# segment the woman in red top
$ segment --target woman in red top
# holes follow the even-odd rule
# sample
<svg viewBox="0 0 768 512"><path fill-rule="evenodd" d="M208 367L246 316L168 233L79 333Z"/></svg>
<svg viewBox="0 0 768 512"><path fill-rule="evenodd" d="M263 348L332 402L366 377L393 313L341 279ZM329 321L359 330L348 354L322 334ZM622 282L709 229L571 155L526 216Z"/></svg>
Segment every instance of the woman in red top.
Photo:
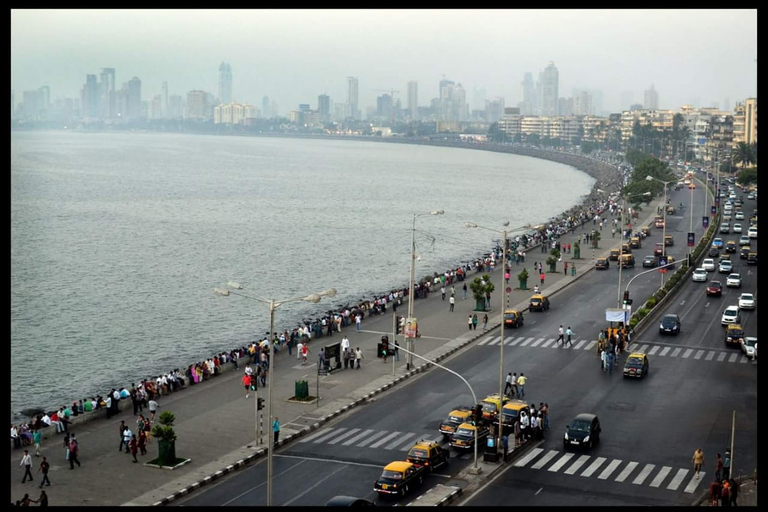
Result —
<svg viewBox="0 0 768 512"><path fill-rule="evenodd" d="M246 391L246 393L245 397L248 398L251 385L251 375L247 374L244 374L242 378L242 382Z"/></svg>

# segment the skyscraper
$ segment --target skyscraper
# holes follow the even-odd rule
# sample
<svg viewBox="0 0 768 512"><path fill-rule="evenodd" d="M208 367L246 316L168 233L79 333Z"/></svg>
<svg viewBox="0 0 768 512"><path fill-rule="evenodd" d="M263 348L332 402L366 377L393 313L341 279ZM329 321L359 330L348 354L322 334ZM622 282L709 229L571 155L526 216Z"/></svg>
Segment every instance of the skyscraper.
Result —
<svg viewBox="0 0 768 512"><path fill-rule="evenodd" d="M418 82L414 81L409 81L407 85L407 106L410 116L412 120L418 120Z"/></svg>
<svg viewBox="0 0 768 512"><path fill-rule="evenodd" d="M523 115L532 115L535 113L536 101L536 93L531 72L525 72L523 81L521 83L521 96L522 100L519 104L520 112Z"/></svg>
<svg viewBox="0 0 768 512"><path fill-rule="evenodd" d="M88 74L86 77L86 81L81 92L81 109L83 118L95 118L100 116L99 106L100 101L99 94L99 85L95 74Z"/></svg>
<svg viewBox="0 0 768 512"><path fill-rule="evenodd" d="M558 108L559 94L559 72L551 60L548 65L540 75L540 79L542 92L542 116L555 116L559 115Z"/></svg>
<svg viewBox="0 0 768 512"><path fill-rule="evenodd" d="M658 95L654 88L653 84L649 90L644 91L644 101L643 105L645 109L654 110L658 110L659 106Z"/></svg>
<svg viewBox="0 0 768 512"><path fill-rule="evenodd" d="M331 106L330 98L327 94L323 94L318 96L318 112L320 116L322 122L328 122L330 119L330 104Z"/></svg>
<svg viewBox="0 0 768 512"><path fill-rule="evenodd" d="M348 87L348 97L347 102L350 106L350 114L353 119L358 119L359 93L358 87L359 86L357 77L347 77Z"/></svg>
<svg viewBox="0 0 768 512"><path fill-rule="evenodd" d="M168 100L169 102L168 91L168 85L167 81L163 81L161 89L161 117L166 118L172 117L169 114L169 105Z"/></svg>
<svg viewBox="0 0 768 512"><path fill-rule="evenodd" d="M219 67L219 100L226 105L232 102L232 73L230 64L222 62Z"/></svg>
<svg viewBox="0 0 768 512"><path fill-rule="evenodd" d="M116 117L116 102L115 93L116 89L115 72L115 68L102 68L100 74L101 110L101 116L106 119L111 119Z"/></svg>
<svg viewBox="0 0 768 512"><path fill-rule="evenodd" d="M125 88L127 93L127 115L129 119L138 119L142 117L141 90L141 80L134 76L132 79L128 81Z"/></svg>

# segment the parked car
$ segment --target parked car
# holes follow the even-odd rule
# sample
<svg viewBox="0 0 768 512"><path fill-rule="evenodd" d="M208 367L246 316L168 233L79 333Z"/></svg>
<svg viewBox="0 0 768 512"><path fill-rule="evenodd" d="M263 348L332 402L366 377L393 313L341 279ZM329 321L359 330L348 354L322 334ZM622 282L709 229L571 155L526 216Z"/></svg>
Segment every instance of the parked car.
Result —
<svg viewBox="0 0 768 512"><path fill-rule="evenodd" d="M659 330L660 334L672 334L676 335L679 334L681 328L681 324L679 316L675 314L665 314L660 323Z"/></svg>
<svg viewBox="0 0 768 512"><path fill-rule="evenodd" d="M564 437L564 449L571 447L584 447L591 448L599 442L601 428L599 420L596 415L589 413L580 413L566 426L566 431Z"/></svg>
<svg viewBox="0 0 768 512"><path fill-rule="evenodd" d="M741 277L739 273L732 273L727 276L726 282L726 287L731 288L741 288Z"/></svg>
<svg viewBox="0 0 768 512"><path fill-rule="evenodd" d="M711 281L708 285L706 291L706 296L718 296L718 297L722 295L722 285L720 281Z"/></svg>
<svg viewBox="0 0 768 512"><path fill-rule="evenodd" d="M460 424L470 421L472 414L472 409L468 406L458 406L448 414L448 416L441 423L438 430L442 434L445 440L449 440Z"/></svg>
<svg viewBox="0 0 768 512"><path fill-rule="evenodd" d="M715 270L715 263L714 259L710 258L705 258L702 262L701 268L709 272L711 272Z"/></svg>
<svg viewBox="0 0 768 512"><path fill-rule="evenodd" d="M479 442L478 450L481 446L485 446L485 443L489 434L489 429L483 425L476 426L470 423L463 423L458 427L456 431L451 437L450 442L450 446L459 450L469 450L474 447L475 437L475 431L477 427L478 442Z"/></svg>
<svg viewBox="0 0 768 512"><path fill-rule="evenodd" d="M502 427L506 434L514 428L514 424L520 414L520 411L529 407L526 401L517 399L512 399L502 407Z"/></svg>
<svg viewBox="0 0 768 512"><path fill-rule="evenodd" d="M697 282L706 282L708 278L708 272L702 268L697 268L693 271L692 276L692 281Z"/></svg>
<svg viewBox="0 0 768 512"><path fill-rule="evenodd" d="M757 337L744 337L740 345L743 353L752 360L756 359L756 353Z"/></svg>
<svg viewBox="0 0 768 512"><path fill-rule="evenodd" d="M727 306L722 315L721 321L721 325L740 324L741 319L739 309L737 305Z"/></svg>
<svg viewBox="0 0 768 512"><path fill-rule="evenodd" d="M738 299L738 306L740 310L749 309L755 309L756 305L756 301L754 295L751 293L742 293Z"/></svg>

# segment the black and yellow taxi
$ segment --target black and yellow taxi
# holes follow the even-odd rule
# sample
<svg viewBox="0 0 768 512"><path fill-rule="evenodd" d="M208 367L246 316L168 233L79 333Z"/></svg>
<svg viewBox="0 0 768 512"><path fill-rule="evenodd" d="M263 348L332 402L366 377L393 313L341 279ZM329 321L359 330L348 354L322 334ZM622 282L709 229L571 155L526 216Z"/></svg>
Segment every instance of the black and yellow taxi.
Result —
<svg viewBox="0 0 768 512"><path fill-rule="evenodd" d="M665 235L664 238L664 245L667 246L673 246L674 244L674 239L673 235Z"/></svg>
<svg viewBox="0 0 768 512"><path fill-rule="evenodd" d="M670 255L666 255L667 260L667 264L670 266L664 267L668 269L673 269L677 266L675 264L675 259L674 257Z"/></svg>
<svg viewBox="0 0 768 512"><path fill-rule="evenodd" d="M595 264L595 269L598 270L605 270L609 268L609 259L605 257L598 257Z"/></svg>
<svg viewBox="0 0 768 512"><path fill-rule="evenodd" d="M517 328L522 326L524 322L523 314L519 311L514 309L507 309L504 313L504 319L505 327L513 327Z"/></svg>
<svg viewBox="0 0 768 512"><path fill-rule="evenodd" d="M748 255L750 254L751 250L749 246L742 246L740 250L740 259L748 259Z"/></svg>
<svg viewBox="0 0 768 512"><path fill-rule="evenodd" d="M529 406L525 400L513 399L505 404L502 409L502 427L505 433L509 433L509 431L513 430L515 421L519 418L521 411Z"/></svg>
<svg viewBox="0 0 768 512"><path fill-rule="evenodd" d="M757 252L749 252L747 258L747 265L757 265L758 261Z"/></svg>
<svg viewBox="0 0 768 512"><path fill-rule="evenodd" d="M624 377L642 378L648 374L649 366L648 357L646 353L640 352L633 352L628 355L624 365L623 374Z"/></svg>
<svg viewBox="0 0 768 512"><path fill-rule="evenodd" d="M676 213L676 208L672 205L668 205L666 208L666 213L669 215L675 215Z"/></svg>
<svg viewBox="0 0 768 512"><path fill-rule="evenodd" d="M439 427L439 432L443 435L445 439L449 439L460 425L465 422L470 420L472 416L472 411L471 407L465 406L458 406L448 414L445 420L442 421Z"/></svg>
<svg viewBox="0 0 768 512"><path fill-rule="evenodd" d="M641 228L641 232L647 237L648 236L650 236L651 231L651 227L649 226L644 226Z"/></svg>
<svg viewBox="0 0 768 512"><path fill-rule="evenodd" d="M448 464L449 458L449 450L438 443L434 441L427 441L421 440L408 451L406 460L418 467L423 466L430 472L438 467Z"/></svg>
<svg viewBox="0 0 768 512"><path fill-rule="evenodd" d="M642 247L641 239L638 237L631 237L630 240L629 244L630 248L634 249L638 249Z"/></svg>
<svg viewBox="0 0 768 512"><path fill-rule="evenodd" d="M611 248L609 255L609 259L613 261L618 261L618 260L620 253L620 248L613 248L612 250Z"/></svg>
<svg viewBox="0 0 768 512"><path fill-rule="evenodd" d="M619 262L619 266L622 268L634 268L635 264L635 257L631 254L621 254Z"/></svg>
<svg viewBox="0 0 768 512"><path fill-rule="evenodd" d="M536 294L531 297L529 301L529 311L544 311L549 309L550 303L548 297L544 295L540 294Z"/></svg>
<svg viewBox="0 0 768 512"><path fill-rule="evenodd" d="M744 337L744 332L741 324L736 323L732 324L728 324L726 327L725 340L726 345L729 346L739 347Z"/></svg>
<svg viewBox="0 0 768 512"><path fill-rule="evenodd" d="M374 485L374 490L381 496L405 496L408 492L421 484L427 471L425 466L418 467L411 462L403 461L394 461L385 466L381 475L376 481Z"/></svg>
<svg viewBox="0 0 768 512"><path fill-rule="evenodd" d="M654 222L654 227L659 228L663 228L664 226L664 220L662 216L656 216Z"/></svg>
<svg viewBox="0 0 768 512"><path fill-rule="evenodd" d="M664 254L664 250L663 243L658 241L655 245L653 253L656 256L660 256Z"/></svg>
<svg viewBox="0 0 768 512"><path fill-rule="evenodd" d="M473 448L474 446L476 431L479 443L478 449L483 446L489 434L489 428L483 424L477 426L472 423L467 422L460 425L452 436L449 443L451 447L462 450L468 450Z"/></svg>
<svg viewBox="0 0 768 512"><path fill-rule="evenodd" d="M630 243L625 243L621 245L621 254L631 254L632 250L632 247L628 244Z"/></svg>
<svg viewBox="0 0 768 512"><path fill-rule="evenodd" d="M481 407L483 420L492 422L497 420L499 412L505 403L506 404L510 399L505 396L500 398L498 394L492 394L483 399L480 403Z"/></svg>
<svg viewBox="0 0 768 512"><path fill-rule="evenodd" d="M735 253L737 250L737 242L734 240L730 240L726 242L725 247L725 252L728 253Z"/></svg>

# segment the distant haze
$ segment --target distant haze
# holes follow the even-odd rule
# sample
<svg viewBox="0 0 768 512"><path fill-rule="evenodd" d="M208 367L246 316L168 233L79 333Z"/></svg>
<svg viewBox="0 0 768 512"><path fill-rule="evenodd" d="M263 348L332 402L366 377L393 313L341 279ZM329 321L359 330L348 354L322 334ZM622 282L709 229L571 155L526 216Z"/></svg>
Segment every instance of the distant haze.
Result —
<svg viewBox="0 0 768 512"><path fill-rule="evenodd" d="M483 90L485 99L504 98L506 106L516 106L521 99L520 85L526 72L531 72L535 81L551 60L559 70L559 97L570 97L574 88L603 91L602 110L615 111L628 108L627 101L643 104L643 92L653 85L659 96L659 109L676 109L687 103L698 102L697 107L732 105L757 94L757 9L687 10L424 10L302 10L173 10L15 9L11 11L11 87L18 102L25 91L49 85L51 98L78 97L87 74L99 74L102 67L115 68L117 88L135 76L141 80L143 101L160 94L162 83L167 80L169 93L183 95L196 88L218 95L218 65L227 61L233 70L233 100L260 106L265 95L278 104L281 115L303 103L316 108L319 94L328 94L334 103L346 102L348 76L358 77L361 109L374 105L383 90L396 89L396 99L407 102L407 81L419 82L419 105L426 106L439 95L438 84L444 78L463 85L470 108L485 108L476 103L474 90Z"/></svg>

